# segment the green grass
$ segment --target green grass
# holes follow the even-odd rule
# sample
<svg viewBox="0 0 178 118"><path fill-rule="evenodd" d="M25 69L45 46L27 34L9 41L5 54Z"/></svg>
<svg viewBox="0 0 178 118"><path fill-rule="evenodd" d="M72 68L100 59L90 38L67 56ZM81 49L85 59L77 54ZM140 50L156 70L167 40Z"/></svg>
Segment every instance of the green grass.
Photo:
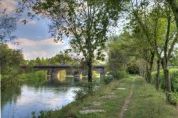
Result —
<svg viewBox="0 0 178 118"><path fill-rule="evenodd" d="M126 115L126 118L177 118L178 116L178 112L175 107L170 105L165 102L166 100L165 95L164 93L160 91L156 91L153 85L148 84L141 80L137 80L135 83L135 87L131 102L130 103L128 110L125 115Z"/></svg>
<svg viewBox="0 0 178 118"><path fill-rule="evenodd" d="M18 80L23 83L29 83L30 84L31 83L39 85L47 81L46 76L46 72L44 71L33 71L35 72L25 73L18 75Z"/></svg>
<svg viewBox="0 0 178 118"><path fill-rule="evenodd" d="M131 86L134 82L133 95L131 101L125 114L124 114L126 118L177 118L178 114L175 107L167 104L165 102L165 95L163 92L159 92L155 90L155 88L151 85L146 84L144 80L137 76L133 76L120 80L115 80L111 82L111 83L107 85L103 85L91 95L88 96L82 100L77 100L74 102L66 106L62 109L43 113L43 117L48 118L64 118L68 117L75 118L118 118L122 107L124 103L125 100L129 94ZM80 111L85 109L97 109L104 110L104 112L97 112L93 113L83 114ZM95 105L92 103L99 103L99 105ZM124 90L122 89L117 89L120 88L125 88ZM112 96L110 98L106 97L108 96Z"/></svg>

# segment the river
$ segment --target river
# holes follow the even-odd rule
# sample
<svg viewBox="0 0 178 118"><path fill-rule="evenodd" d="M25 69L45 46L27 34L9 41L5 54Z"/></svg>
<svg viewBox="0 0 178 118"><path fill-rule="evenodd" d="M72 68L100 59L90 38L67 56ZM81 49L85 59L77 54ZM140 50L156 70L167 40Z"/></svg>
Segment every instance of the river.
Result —
<svg viewBox="0 0 178 118"><path fill-rule="evenodd" d="M1 117L4 118L31 118L32 116L32 112L35 112L35 115L38 116L41 110L42 111L48 111L50 110L61 109L63 105L64 106L70 103L75 100L75 95L77 94L74 92L80 89L79 87L73 87L65 86L67 87L62 86L58 87L52 86L44 86L36 87L28 85L23 85L16 89L8 90L8 93L4 93L2 97L1 110Z"/></svg>

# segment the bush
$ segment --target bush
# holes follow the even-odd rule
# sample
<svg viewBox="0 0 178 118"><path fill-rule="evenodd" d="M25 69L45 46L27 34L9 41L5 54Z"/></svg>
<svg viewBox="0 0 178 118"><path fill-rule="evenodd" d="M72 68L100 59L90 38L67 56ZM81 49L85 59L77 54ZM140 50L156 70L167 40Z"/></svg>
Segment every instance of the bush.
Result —
<svg viewBox="0 0 178 118"><path fill-rule="evenodd" d="M35 84L38 84L36 85L44 83L46 80L46 72L44 71L32 71L34 72L20 74L18 77L19 80L23 82L30 83L34 83L35 81Z"/></svg>
<svg viewBox="0 0 178 118"><path fill-rule="evenodd" d="M118 80L127 76L127 73L124 71L112 71L110 74L112 75L113 79L117 79Z"/></svg>
<svg viewBox="0 0 178 118"><path fill-rule="evenodd" d="M79 90L75 91L76 94L75 99L78 100L83 100L86 96L87 95L90 93L89 90L88 86L86 87L84 87Z"/></svg>
<svg viewBox="0 0 178 118"><path fill-rule="evenodd" d="M103 80L104 84L108 84L113 80L113 76L111 75L106 75Z"/></svg>
<svg viewBox="0 0 178 118"><path fill-rule="evenodd" d="M172 90L176 92L178 92L178 71L174 71L176 72L171 72L170 76L172 81Z"/></svg>
<svg viewBox="0 0 178 118"><path fill-rule="evenodd" d="M170 98L170 102L169 100L170 104L171 104L176 106L177 104L177 100L176 93L171 93Z"/></svg>
<svg viewBox="0 0 178 118"><path fill-rule="evenodd" d="M130 64L129 66L128 64L127 71L130 75L131 74L139 74L139 67L135 64Z"/></svg>
<svg viewBox="0 0 178 118"><path fill-rule="evenodd" d="M172 86L171 85L172 91L177 92L178 92L178 69L170 69L169 72L171 80ZM160 85L161 89L165 89L165 81L163 72L161 69L160 74ZM154 72L153 71L152 76L154 79L153 83L154 82L155 83L156 76L156 72Z"/></svg>

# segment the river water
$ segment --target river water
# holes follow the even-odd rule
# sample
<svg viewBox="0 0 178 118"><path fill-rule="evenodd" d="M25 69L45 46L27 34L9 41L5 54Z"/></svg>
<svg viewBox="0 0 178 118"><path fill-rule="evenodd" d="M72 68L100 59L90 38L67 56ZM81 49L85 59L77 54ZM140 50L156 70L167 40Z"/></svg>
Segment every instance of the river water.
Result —
<svg viewBox="0 0 178 118"><path fill-rule="evenodd" d="M32 112L35 112L35 115L38 116L41 110L42 111L48 111L50 110L61 109L63 105L64 106L70 103L75 100L75 95L77 94L74 92L80 89L79 87L64 87L60 86L60 87L49 86L35 87L27 85L23 85L16 89L8 90L9 93L5 93L2 95L1 110L1 118L31 118L32 116Z"/></svg>

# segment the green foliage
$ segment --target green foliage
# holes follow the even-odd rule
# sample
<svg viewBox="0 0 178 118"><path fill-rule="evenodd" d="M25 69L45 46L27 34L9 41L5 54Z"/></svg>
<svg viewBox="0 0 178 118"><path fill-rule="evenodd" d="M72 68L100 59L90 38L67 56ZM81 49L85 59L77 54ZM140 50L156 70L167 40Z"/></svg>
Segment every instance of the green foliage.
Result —
<svg viewBox="0 0 178 118"><path fill-rule="evenodd" d="M32 71L32 72L20 74L18 77L19 81L26 83L30 83L28 84L32 83L36 85L39 85L45 83L47 80L46 75L46 71Z"/></svg>
<svg viewBox="0 0 178 118"><path fill-rule="evenodd" d="M104 84L108 84L114 79L112 75L109 74L107 75L102 79L104 83Z"/></svg>
<svg viewBox="0 0 178 118"><path fill-rule="evenodd" d="M130 37L129 33L125 33L127 32L124 33L120 36L119 37L115 36L116 37L111 37L111 40L108 45L108 53L109 57L108 62L108 69L112 71L117 70L124 70L126 65L127 65L128 61L129 61L130 57L128 53L128 52L130 49L128 45L130 44L129 41L129 35Z"/></svg>
<svg viewBox="0 0 178 118"><path fill-rule="evenodd" d="M139 74L139 67L135 64L129 64L127 68L127 72L130 74Z"/></svg>
<svg viewBox="0 0 178 118"><path fill-rule="evenodd" d="M176 106L178 102L178 100L177 93L173 93L173 91L170 96L170 101L169 99L170 104L175 105Z"/></svg>
<svg viewBox="0 0 178 118"><path fill-rule="evenodd" d="M0 54L1 65L0 65L2 69L1 72L2 75L8 75L10 72L18 70L20 63L21 65L24 61L23 56L21 50L17 50L11 49L5 44L0 44L0 52L1 56Z"/></svg>
<svg viewBox="0 0 178 118"><path fill-rule="evenodd" d="M138 64L136 64L136 61L139 59L136 57L141 57L139 56L137 51L139 51L137 47L136 49L136 44L137 43L133 42L133 38L131 34L128 32L124 32L118 37L112 37L112 39L109 43L109 52L108 67L109 71L111 71L110 73L113 77L115 79L119 79L123 78L127 75L126 72L126 71L131 73L134 74L138 74L139 71Z"/></svg>
<svg viewBox="0 0 178 118"><path fill-rule="evenodd" d="M171 68L169 71L172 85L171 89L173 90L171 91L178 92L178 69L176 68ZM161 69L160 74L160 87L163 89L165 89L165 81L163 72ZM153 72L152 75L154 79L153 81L154 85L155 83L156 72Z"/></svg>
<svg viewBox="0 0 178 118"><path fill-rule="evenodd" d="M1 85L3 90L9 86L11 86L13 84L18 84L18 81L16 76L21 72L20 69L19 65L24 63L24 61L23 56L21 51L19 50L10 49L6 44L0 44L0 57L1 65L0 63L1 73Z"/></svg>
<svg viewBox="0 0 178 118"><path fill-rule="evenodd" d="M176 70L172 69L170 72L170 76L172 81L172 90L178 92L178 69L174 69Z"/></svg>
<svg viewBox="0 0 178 118"><path fill-rule="evenodd" d="M67 64L74 65L78 63L78 59L75 59L75 56L71 55L75 53L71 52L74 50L71 49L67 49L63 51L61 51L56 55L55 56L48 59L48 63L53 64Z"/></svg>
<svg viewBox="0 0 178 118"><path fill-rule="evenodd" d="M50 111L48 112L40 111L40 114L37 116L35 112L32 112L31 115L32 118L47 118L45 116L51 117L50 116L51 112Z"/></svg>
<svg viewBox="0 0 178 118"><path fill-rule="evenodd" d="M120 79L127 77L127 73L124 71L111 71L110 74L112 75L113 79L119 80Z"/></svg>
<svg viewBox="0 0 178 118"><path fill-rule="evenodd" d="M56 55L50 58L41 58L37 57L37 58L32 60L28 60L26 61L28 66L40 65L44 65L57 64L66 64L75 65L77 62L78 61L69 54L71 53L67 50L63 51L61 51Z"/></svg>
<svg viewBox="0 0 178 118"><path fill-rule="evenodd" d="M174 54L173 54L171 59L170 60L171 64L174 66L178 66L178 48L176 47L175 46Z"/></svg>
<svg viewBox="0 0 178 118"><path fill-rule="evenodd" d="M94 59L99 60L104 60L104 59L103 49L105 48L105 44L108 38L107 37L108 27L112 25L117 22L119 12L121 8L123 1L109 0L97 1L99 0L80 0L82 1L74 0L70 0L62 1L54 0L52 3L51 0L47 0L43 1L38 1L35 3L31 2L33 5L33 10L37 13L41 13L44 15L48 16L53 21L51 27L50 25L50 30L52 34L52 35L56 40L56 41L64 39L66 36L70 38L71 39L70 44L74 51L77 53L82 55L85 62L86 61L87 62L88 70L88 80L92 82L92 74L91 69ZM28 0L27 5L28 6L29 2ZM117 1L117 4L113 4L116 3Z"/></svg>

